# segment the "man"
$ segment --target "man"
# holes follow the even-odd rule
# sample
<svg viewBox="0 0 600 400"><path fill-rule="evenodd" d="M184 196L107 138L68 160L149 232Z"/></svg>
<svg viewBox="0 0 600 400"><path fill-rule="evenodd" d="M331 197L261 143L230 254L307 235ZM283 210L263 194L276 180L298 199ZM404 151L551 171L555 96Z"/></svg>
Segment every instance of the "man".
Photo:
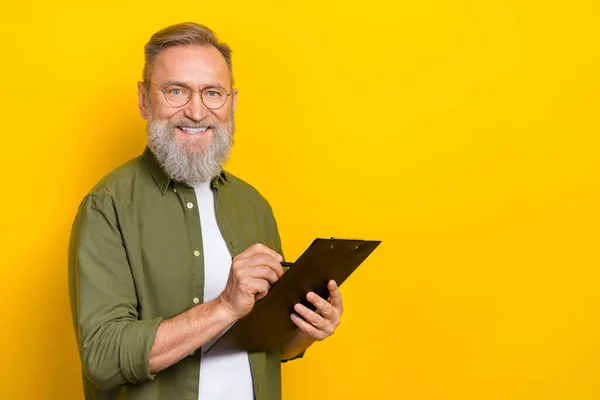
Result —
<svg viewBox="0 0 600 400"><path fill-rule="evenodd" d="M298 357L314 342L330 336L338 325L342 309L342 297L334 281L329 282L330 301L309 293L306 298L317 307L316 313L298 303L290 318L298 326L296 336L278 349L263 352L223 351L216 346L208 354L203 354L223 330L250 312L255 302L266 295L269 287L283 274L281 245L276 223L270 205L254 188L222 169L232 146L237 90L233 89L231 50L203 25L187 23L168 27L154 34L146 46L143 82L138 83L139 107L142 117L147 120L148 146L142 156L130 161L103 178L82 201L73 228L69 251L69 279L72 314L82 363L85 396L89 399L277 399L281 397L280 362Z"/></svg>

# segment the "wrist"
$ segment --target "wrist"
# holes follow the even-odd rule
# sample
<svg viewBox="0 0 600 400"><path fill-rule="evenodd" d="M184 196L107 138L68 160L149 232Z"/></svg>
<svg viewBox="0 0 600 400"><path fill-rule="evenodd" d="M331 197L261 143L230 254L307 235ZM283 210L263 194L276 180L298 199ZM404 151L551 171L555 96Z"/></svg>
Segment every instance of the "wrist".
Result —
<svg viewBox="0 0 600 400"><path fill-rule="evenodd" d="M235 311L231 305L221 296L219 296L213 300L215 311L218 318L224 320L229 324L234 322L241 318Z"/></svg>
<svg viewBox="0 0 600 400"><path fill-rule="evenodd" d="M298 352L303 351L315 342L315 340L297 329L294 336L293 336L282 346L290 350Z"/></svg>
<svg viewBox="0 0 600 400"><path fill-rule="evenodd" d="M312 338L298 329L296 332L295 336L293 337L293 341L298 345L302 347L306 346L307 347L311 345L311 344L315 342L315 339Z"/></svg>
<svg viewBox="0 0 600 400"><path fill-rule="evenodd" d="M315 341L315 340L309 337L298 330L293 337L286 342L282 344L280 348L281 354L281 360L285 361L293 359L297 357L309 348Z"/></svg>

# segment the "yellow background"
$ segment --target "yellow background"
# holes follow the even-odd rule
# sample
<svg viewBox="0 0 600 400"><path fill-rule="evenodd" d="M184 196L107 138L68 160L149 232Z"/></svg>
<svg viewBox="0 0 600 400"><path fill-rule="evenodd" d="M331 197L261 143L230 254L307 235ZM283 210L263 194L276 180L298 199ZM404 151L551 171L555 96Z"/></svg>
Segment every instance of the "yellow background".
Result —
<svg viewBox="0 0 600 400"><path fill-rule="evenodd" d="M191 20L210 25L234 50L234 70L239 90L236 142L228 170L253 183L270 200L278 219L288 259L295 259L316 236L381 239L384 243L342 288L346 310L336 336L314 346L302 361L283 365L284 399L600 399L599 172L600 8L597 1L446 0L390 1L215 2L147 0L143 2L107 1L5 2L0 30L2 41L2 145L0 305L0 397L4 399L77 399L81 397L79 366L67 299L66 252L69 230L79 201L100 177L143 150L146 133L136 105L136 81L140 78L143 60L142 47L154 31L173 23Z"/></svg>

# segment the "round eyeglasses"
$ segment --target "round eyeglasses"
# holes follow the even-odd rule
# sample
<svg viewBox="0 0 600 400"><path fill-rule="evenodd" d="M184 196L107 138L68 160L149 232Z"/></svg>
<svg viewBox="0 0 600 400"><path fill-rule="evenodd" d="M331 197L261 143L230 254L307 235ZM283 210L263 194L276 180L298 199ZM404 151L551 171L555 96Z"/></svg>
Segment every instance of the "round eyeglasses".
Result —
<svg viewBox="0 0 600 400"><path fill-rule="evenodd" d="M164 89L149 81L149 83L163 93L168 104L174 107L182 107L189 103L193 93L196 92L200 93L201 100L206 107L212 110L220 109L226 102L231 93L226 92L226 89L220 86L208 86L200 90L193 90L188 85L176 83L177 84L170 84Z"/></svg>

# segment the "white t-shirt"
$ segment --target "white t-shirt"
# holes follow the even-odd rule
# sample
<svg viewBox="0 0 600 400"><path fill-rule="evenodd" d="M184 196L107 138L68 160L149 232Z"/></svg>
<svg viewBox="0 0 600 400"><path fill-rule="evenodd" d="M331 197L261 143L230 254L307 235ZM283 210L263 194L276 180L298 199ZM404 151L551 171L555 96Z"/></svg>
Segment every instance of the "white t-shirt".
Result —
<svg viewBox="0 0 600 400"><path fill-rule="evenodd" d="M217 344L209 353L204 354L213 342L211 341L201 348L202 353L199 384L199 400L221 400L225 399L250 400L254 399L252 376L247 352L243 351L220 350ZM197 198L200 217L204 256L204 303L215 299L225 288L231 264L231 257L225 242L217 225L213 193L210 186L210 182L205 182L194 187Z"/></svg>

